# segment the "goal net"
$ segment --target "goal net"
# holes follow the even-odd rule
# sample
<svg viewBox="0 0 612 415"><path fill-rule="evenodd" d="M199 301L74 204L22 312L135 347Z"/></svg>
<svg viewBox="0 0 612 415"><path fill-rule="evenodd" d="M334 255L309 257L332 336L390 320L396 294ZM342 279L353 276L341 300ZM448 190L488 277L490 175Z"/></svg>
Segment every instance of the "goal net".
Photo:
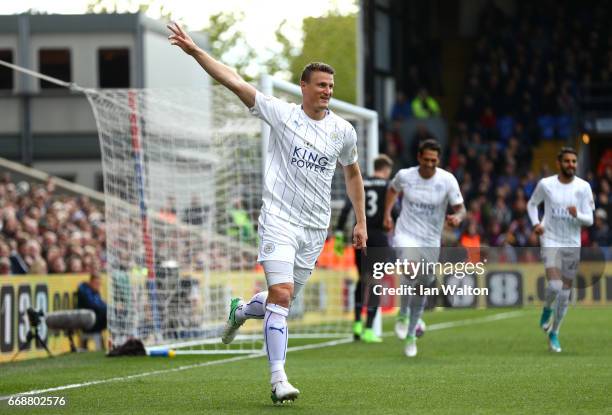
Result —
<svg viewBox="0 0 612 415"><path fill-rule="evenodd" d="M140 338L149 349L171 347L187 353L251 353L262 349L261 320L248 320L231 346L222 345L219 338L228 314L230 299L236 297L248 298L266 288L264 274L257 265L257 221L262 196L262 166L268 131L232 93L219 85L203 89L87 90L87 96L94 110L101 145L106 207L109 328L112 344L121 344L131 337ZM321 339L349 336L355 272L347 263L339 265L332 262L327 268L319 267L312 276L299 299L291 306L290 327L292 339ZM341 108L336 112L352 121L358 131L363 169L374 148L367 140L377 140L375 113L340 102ZM299 100L299 87L267 78L261 88L286 100ZM343 180L340 172L334 181L333 206L338 209L344 197Z"/></svg>

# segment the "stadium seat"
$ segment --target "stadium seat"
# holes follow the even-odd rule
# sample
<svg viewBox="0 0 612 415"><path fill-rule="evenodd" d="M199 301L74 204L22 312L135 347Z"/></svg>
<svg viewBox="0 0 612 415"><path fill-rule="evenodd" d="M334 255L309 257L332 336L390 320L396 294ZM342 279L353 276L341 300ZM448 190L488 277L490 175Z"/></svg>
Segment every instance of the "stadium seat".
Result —
<svg viewBox="0 0 612 415"><path fill-rule="evenodd" d="M555 134L555 120L553 116L549 115L543 115L538 117L538 125L540 129L540 134L542 138L547 139L553 139Z"/></svg>
<svg viewBox="0 0 612 415"><path fill-rule="evenodd" d="M573 121L571 116L567 115L560 115L555 118L556 124L557 138L564 139L570 137L572 131L572 127Z"/></svg>
<svg viewBox="0 0 612 415"><path fill-rule="evenodd" d="M497 129L499 133L500 138L505 144L513 134L514 128L514 120L512 116L503 116L498 118L496 123Z"/></svg>

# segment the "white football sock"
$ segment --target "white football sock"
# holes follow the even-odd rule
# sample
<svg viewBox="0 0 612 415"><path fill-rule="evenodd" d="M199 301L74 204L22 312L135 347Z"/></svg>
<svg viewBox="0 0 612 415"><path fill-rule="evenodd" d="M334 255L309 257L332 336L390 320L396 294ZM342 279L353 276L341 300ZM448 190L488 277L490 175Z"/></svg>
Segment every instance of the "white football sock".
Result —
<svg viewBox="0 0 612 415"><path fill-rule="evenodd" d="M265 306L268 294L268 291L263 291L256 294L250 299L248 303L242 305L237 308L235 314L235 318L237 322L242 322L248 319L263 319L265 314Z"/></svg>
<svg viewBox="0 0 612 415"><path fill-rule="evenodd" d="M569 301L571 289L567 289L562 289L558 296L557 301L555 312L555 317L552 329L553 333L558 333L561 323L567 311L569 305Z"/></svg>
<svg viewBox="0 0 612 415"><path fill-rule="evenodd" d="M416 327L420 318L421 318L427 301L427 297L423 295L414 295L410 297L410 311L408 331L408 336L415 336L416 332Z"/></svg>
<svg viewBox="0 0 612 415"><path fill-rule="evenodd" d="M545 292L545 304L544 304L546 308L551 308L551 307L555 300L558 296L562 289L563 284L561 280L550 280L547 285Z"/></svg>
<svg viewBox="0 0 612 415"><path fill-rule="evenodd" d="M400 296L400 304L398 316L405 317L409 316L408 315L408 311L410 300L410 296L405 294L404 294ZM403 275L401 276L400 277L400 285L403 286L407 286L412 285L412 284L411 280L407 277Z"/></svg>
<svg viewBox="0 0 612 415"><path fill-rule="evenodd" d="M287 317L289 309L276 304L267 303L264 322L264 337L269 361L271 376L271 384L281 381L286 381L287 379L284 369L288 337Z"/></svg>

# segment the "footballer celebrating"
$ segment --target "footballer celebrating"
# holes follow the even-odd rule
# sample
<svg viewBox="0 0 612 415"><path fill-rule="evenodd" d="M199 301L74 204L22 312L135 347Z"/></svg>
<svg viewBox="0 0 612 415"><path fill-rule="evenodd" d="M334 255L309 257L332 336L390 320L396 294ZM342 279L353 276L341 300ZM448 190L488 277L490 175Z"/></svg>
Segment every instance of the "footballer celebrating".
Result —
<svg viewBox="0 0 612 415"><path fill-rule="evenodd" d="M393 245L404 259L416 262L423 260L431 264L438 261L444 222L453 227L457 227L465 217L466 213L458 182L452 174L438 167L441 148L435 140L428 139L420 143L417 156L418 166L400 170L391 181L386 197L384 222L387 229L392 229L394 225L391 213L398 195L402 194L401 210L397 222L393 239ZM426 303L426 295L417 294L408 296L409 317L404 350L407 357L417 356L416 335L417 325L422 316ZM410 284L419 285L427 287L435 283L435 275L422 274L411 277ZM448 205L452 206L453 214L446 214Z"/></svg>
<svg viewBox="0 0 612 415"><path fill-rule="evenodd" d="M593 220L594 202L590 185L584 180L576 176L577 154L572 147L562 147L557 156L558 175L547 177L539 181L527 205L528 213L536 234L539 235L542 256L548 283L545 292L545 301L540 320L540 326L548 335L549 349L554 352L562 352L558 336L560 326L568 308L572 283L576 276L580 255L580 231L582 226L592 226ZM542 220L539 219L538 206L544 202L544 214Z"/></svg>
<svg viewBox="0 0 612 415"><path fill-rule="evenodd" d="M271 127L270 140L264 174L263 204L258 223L260 242L258 260L264 268L268 291L256 294L247 304L238 299L232 299L229 318L222 336L223 343L231 343L240 327L248 318L263 319L264 338L270 367L273 402L293 401L300 393L288 380L285 370L285 361L288 337L287 319L291 300L297 296L311 274L326 238L331 214L331 183L338 161L343 167L347 192L356 214L353 243L356 250L366 247L367 233L364 206L364 187L357 159L356 132L351 124L328 109L334 86L334 69L323 63L312 63L305 67L301 77L302 105L290 104L273 97L264 95L243 79L231 68L216 60L196 45L178 24L171 24L169 40L195 59L210 76L230 90L257 116Z"/></svg>

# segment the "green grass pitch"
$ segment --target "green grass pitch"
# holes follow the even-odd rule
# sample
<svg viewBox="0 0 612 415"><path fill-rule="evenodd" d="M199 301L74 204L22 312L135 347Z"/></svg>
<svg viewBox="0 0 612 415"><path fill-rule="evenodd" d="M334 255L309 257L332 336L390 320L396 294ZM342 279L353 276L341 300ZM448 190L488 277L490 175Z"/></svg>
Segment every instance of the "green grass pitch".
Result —
<svg viewBox="0 0 612 415"><path fill-rule="evenodd" d="M571 307L561 330L562 354L548 353L544 334L538 328L539 310L526 308L512 317L495 321L481 321L485 317L509 310L458 310L426 313L425 319L431 329L419 342L419 355L412 359L406 358L400 341L389 335L382 344L347 343L335 346L288 353L287 372L293 384L302 391L297 402L279 407L271 404L266 357L261 357L173 371L169 369L227 358L229 356L178 356L174 359L136 358L109 359L99 353L77 354L0 365L0 396L6 396L14 393L113 378L120 380L46 393L46 396L64 396L67 402L64 407L8 407L7 401L0 402L0 413L70 413L183 414L187 413L236 414L286 413L291 414L365 414L464 413L468 414L539 413L612 413L612 308L577 308ZM456 327L435 329L437 323L474 319ZM146 376L123 377L153 371L159 371ZM393 320L385 323L385 331L391 331Z"/></svg>

